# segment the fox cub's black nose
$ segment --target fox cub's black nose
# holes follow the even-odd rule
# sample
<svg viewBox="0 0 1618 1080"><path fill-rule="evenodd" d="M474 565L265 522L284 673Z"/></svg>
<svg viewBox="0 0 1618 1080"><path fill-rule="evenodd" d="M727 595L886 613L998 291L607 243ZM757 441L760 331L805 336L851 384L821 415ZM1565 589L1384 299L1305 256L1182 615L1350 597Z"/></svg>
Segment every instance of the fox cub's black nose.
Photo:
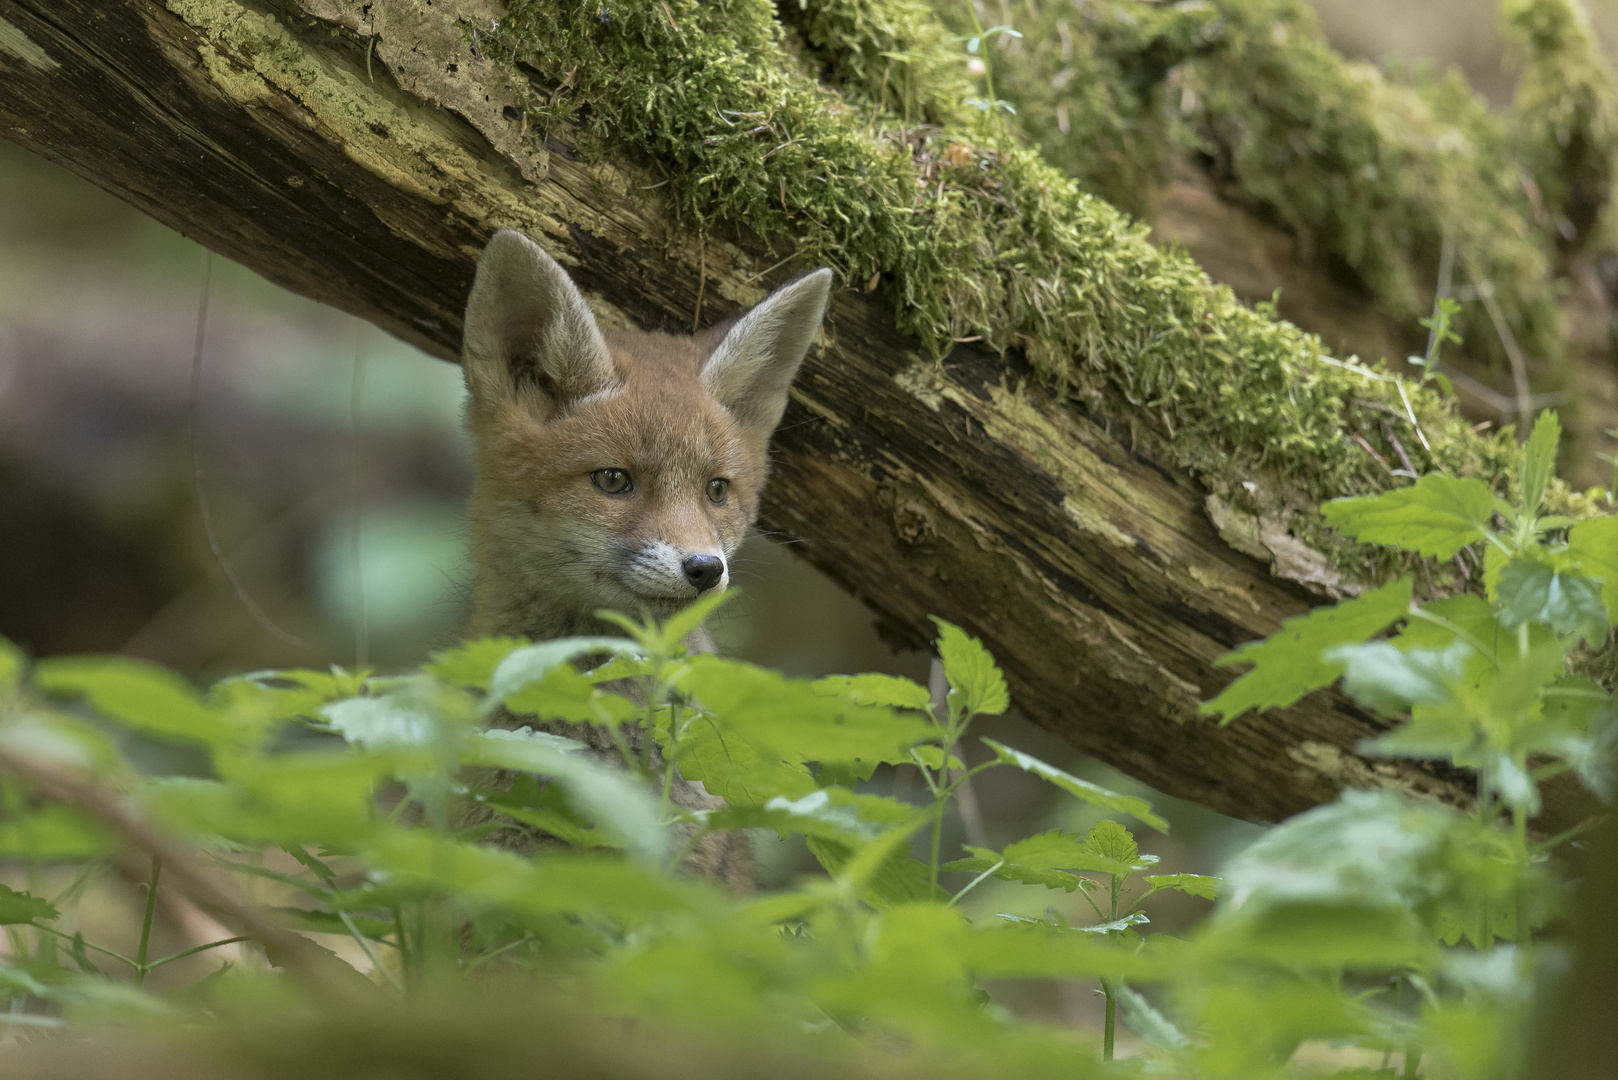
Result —
<svg viewBox="0 0 1618 1080"><path fill-rule="evenodd" d="M720 558L710 555L692 555L683 561L682 568L687 579L700 594L712 588L719 582L725 566Z"/></svg>

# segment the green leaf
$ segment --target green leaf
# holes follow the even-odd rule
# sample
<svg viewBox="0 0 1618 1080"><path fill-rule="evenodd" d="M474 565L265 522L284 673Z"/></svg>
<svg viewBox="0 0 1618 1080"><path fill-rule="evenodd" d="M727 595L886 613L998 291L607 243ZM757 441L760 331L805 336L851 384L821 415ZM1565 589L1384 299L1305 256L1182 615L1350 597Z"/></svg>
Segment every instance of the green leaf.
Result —
<svg viewBox="0 0 1618 1080"><path fill-rule="evenodd" d="M553 666L506 697L505 706L513 714L535 716L543 720L598 725L623 723L634 718L639 710L637 704L621 694L600 690L598 680L591 675L579 672L568 662Z"/></svg>
<svg viewBox="0 0 1618 1080"><path fill-rule="evenodd" d="M1140 994L1121 981L1111 986L1122 1021L1138 1037L1163 1049L1171 1051L1182 1049L1190 1045L1190 1041L1175 1025Z"/></svg>
<svg viewBox="0 0 1618 1080"><path fill-rule="evenodd" d="M806 845L825 870L836 879L853 870L856 876L855 891L861 900L880 910L896 905L922 901L948 901L949 895L941 888L931 884L929 866L909 856L906 844L896 845L889 853L881 850L882 840L896 833L902 838L921 826L919 818L915 825L901 824L878 840L855 849L844 843L818 836L806 836ZM868 850L883 855L874 868L867 869L854 865L858 854Z"/></svg>
<svg viewBox="0 0 1618 1080"><path fill-rule="evenodd" d="M772 828L784 836L791 832L854 843L872 840L883 831L882 824L863 820L856 805L835 803L827 790L816 790L796 800L777 796L760 806L727 807L706 813L705 824L714 829Z"/></svg>
<svg viewBox="0 0 1618 1080"><path fill-rule="evenodd" d="M237 741L240 735L223 714L206 706L197 690L173 672L154 664L127 657L59 657L39 662L35 669L36 682L44 691L55 695L85 697L100 714L142 733L201 742L215 747Z"/></svg>
<svg viewBox="0 0 1618 1080"><path fill-rule="evenodd" d="M390 695L385 697L365 697L336 702L319 708L319 713L346 741L373 751L430 747L438 735L438 727L432 715L418 703L403 697Z"/></svg>
<svg viewBox="0 0 1618 1080"><path fill-rule="evenodd" d="M846 697L858 704L885 706L927 711L931 706L931 696L928 689L908 679L883 674L870 673L852 676L831 676L817 680L812 685L826 694Z"/></svg>
<svg viewBox="0 0 1618 1080"><path fill-rule="evenodd" d="M659 803L645 786L625 771L601 764L595 757L558 748L544 733L527 733L496 730L471 736L461 748L461 758L466 764L541 773L554 777L563 787L573 808L643 861L656 865L667 855L668 835L662 824Z"/></svg>
<svg viewBox="0 0 1618 1080"><path fill-rule="evenodd" d="M75 807L57 803L48 803L29 812L0 817L0 856L24 859L53 860L80 860L106 854L117 849L117 841L100 823Z"/></svg>
<svg viewBox="0 0 1618 1080"><path fill-rule="evenodd" d="M1580 572L1587 577L1601 579L1603 583L1601 593L1610 624L1618 624L1618 516L1605 516L1584 521L1574 526L1570 533L1568 554L1577 561Z"/></svg>
<svg viewBox="0 0 1618 1080"><path fill-rule="evenodd" d="M970 714L997 715L1005 712L1010 704L1009 693L1003 676L988 651L977 638L971 637L958 627L940 618L932 617L940 631L937 646L946 678L953 689L961 694L965 711Z"/></svg>
<svg viewBox="0 0 1618 1080"><path fill-rule="evenodd" d="M1264 709L1292 704L1311 691L1330 685L1343 673L1343 664L1326 659L1325 653L1334 646L1364 642L1410 612L1412 579L1404 578L1332 607L1317 608L1304 615L1287 620L1279 631L1263 641L1249 643L1219 658L1215 664L1252 663L1253 669L1230 684L1220 695L1200 707L1199 714L1220 713L1225 724L1250 709Z"/></svg>
<svg viewBox="0 0 1618 1080"><path fill-rule="evenodd" d="M631 654L639 652L639 645L626 639L609 637L574 637L546 641L512 650L496 667L489 680L489 699L494 702L504 702L511 708L511 698L526 687L545 679L547 675L580 657L598 654Z"/></svg>
<svg viewBox="0 0 1618 1080"><path fill-rule="evenodd" d="M783 761L779 756L766 755L737 733L700 729L696 735L682 740L678 747L677 761L683 778L702 783L708 792L725 800L731 807L762 806L773 798L798 799L816 790L815 779L802 764Z"/></svg>
<svg viewBox="0 0 1618 1080"><path fill-rule="evenodd" d="M940 869L945 871L976 874L992 872L998 879L1043 886L1049 889L1061 889L1070 893L1082 888L1088 888L1092 883L1074 873L1054 868L1017 864L989 849L967 846L964 849L970 853L968 858L958 859L942 865Z"/></svg>
<svg viewBox="0 0 1618 1080"><path fill-rule="evenodd" d="M1221 881L1220 877L1186 873L1177 873L1170 875L1152 875L1144 878L1152 892L1167 890L1174 890L1210 900L1216 900Z"/></svg>
<svg viewBox="0 0 1618 1080"><path fill-rule="evenodd" d="M57 909L46 900L27 893L14 890L4 884L0 884L0 926L26 924L38 920L48 921L58 918L60 914Z"/></svg>
<svg viewBox="0 0 1618 1080"><path fill-rule="evenodd" d="M1137 843L1131 833L1119 823L1103 819L1093 825L1084 840L1083 847L1087 852L1132 868L1140 857Z"/></svg>
<svg viewBox="0 0 1618 1080"><path fill-rule="evenodd" d="M26 658L20 649L10 640L0 635L0 690L9 690L15 688L20 682L26 667Z"/></svg>
<svg viewBox="0 0 1618 1080"><path fill-rule="evenodd" d="M793 679L757 666L708 654L691 658L681 679L680 687L698 700L720 730L738 733L765 757L798 762L908 762L911 747L937 738L937 726L924 717L882 706L862 705L845 698L827 696L808 681Z"/></svg>
<svg viewBox="0 0 1618 1080"><path fill-rule="evenodd" d="M1396 547L1439 559L1449 560L1465 545L1487 538L1496 500L1485 482L1476 478L1455 478L1442 473L1428 473L1414 485L1377 495L1330 500L1321 507L1325 521L1344 535L1366 543Z"/></svg>
<svg viewBox="0 0 1618 1080"><path fill-rule="evenodd" d="M513 652L530 644L528 639L520 637L493 637L468 641L454 648L435 653L425 669L429 674L452 685L487 691L497 668Z"/></svg>
<svg viewBox="0 0 1618 1080"><path fill-rule="evenodd" d="M1500 621L1504 627L1513 628L1529 620L1544 621L1560 634L1578 630L1587 642L1605 641L1608 621L1600 584L1590 578L1558 571L1536 560L1513 558L1502 571L1498 583L1498 593L1501 609Z"/></svg>
<svg viewBox="0 0 1618 1080"><path fill-rule="evenodd" d="M1044 779L1079 799L1110 811L1128 814L1160 832L1167 833L1169 828L1168 822L1152 812L1150 803L1143 799L1118 793L1071 775L1023 752L1015 750L991 739L983 738L982 742L993 750L1000 762L1011 765Z"/></svg>
<svg viewBox="0 0 1618 1080"><path fill-rule="evenodd" d="M1466 661L1472 650L1468 643L1459 640L1444 650L1409 649L1403 650L1388 642L1376 642L1353 646L1339 646L1328 653L1332 660L1345 666L1344 691L1367 707L1383 713L1399 712L1413 704L1440 704L1454 699L1466 673Z"/></svg>
<svg viewBox="0 0 1618 1080"><path fill-rule="evenodd" d="M716 590L702 596L685 608L668 619L659 629L666 656L684 646L686 637L703 624L712 613L735 596L736 590L727 588L721 591Z"/></svg>
<svg viewBox="0 0 1618 1080"><path fill-rule="evenodd" d="M1554 471L1561 426L1555 410L1546 410L1539 415L1525 447L1519 486L1519 495L1524 516L1531 517L1537 513Z"/></svg>

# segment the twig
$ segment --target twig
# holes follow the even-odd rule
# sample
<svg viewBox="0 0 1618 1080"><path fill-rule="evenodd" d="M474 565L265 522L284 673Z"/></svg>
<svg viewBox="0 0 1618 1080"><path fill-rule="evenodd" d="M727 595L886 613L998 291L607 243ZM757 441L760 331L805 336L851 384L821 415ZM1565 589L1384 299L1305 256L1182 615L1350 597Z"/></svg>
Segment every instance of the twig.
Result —
<svg viewBox="0 0 1618 1080"><path fill-rule="evenodd" d="M1527 437L1531 395L1527 371L1527 359L1505 319L1492 290L1492 284L1482 281L1475 286L1510 362L1513 376L1519 425L1518 437L1520 441Z"/></svg>
<svg viewBox="0 0 1618 1080"><path fill-rule="evenodd" d="M706 271L705 237L699 237L699 288L696 299L692 328L692 334L696 333L699 327L705 289Z"/></svg>
<svg viewBox="0 0 1618 1080"><path fill-rule="evenodd" d="M210 552L241 603L260 626L284 643L306 650L313 649L313 644L283 630L273 623L250 596L225 559L213 527L209 506L205 493L200 444L199 402L206 322L211 282L211 251L205 249L203 274L195 334L190 393L190 415L193 479L200 515Z"/></svg>
<svg viewBox="0 0 1618 1080"><path fill-rule="evenodd" d="M162 863L170 886L200 906L220 911L274 956L274 962L318 989L342 997L352 997L353 980L343 980L339 968L348 966L299 935L272 923L263 910L219 883L197 865L190 851L151 825L130 805L77 773L0 744L0 767L28 780L42 795L56 801L77 805L114 832Z"/></svg>

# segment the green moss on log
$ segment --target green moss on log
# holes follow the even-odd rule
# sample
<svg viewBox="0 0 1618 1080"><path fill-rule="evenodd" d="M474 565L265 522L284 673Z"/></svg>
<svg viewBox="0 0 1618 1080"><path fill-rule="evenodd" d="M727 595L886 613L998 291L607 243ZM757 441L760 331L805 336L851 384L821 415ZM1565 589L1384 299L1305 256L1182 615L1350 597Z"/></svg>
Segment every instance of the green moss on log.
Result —
<svg viewBox="0 0 1618 1080"><path fill-rule="evenodd" d="M637 152L667 176L681 212L705 230L744 229L794 246L802 265L829 264L854 284L881 275L901 326L942 356L954 340L979 337L1000 350L1023 350L1036 370L1083 406L1127 415L1214 490L1244 501L1241 482L1262 473L1306 502L1396 484L1384 462L1408 453L1417 468L1505 476L1518 454L1511 437L1471 434L1449 400L1408 386L1408 410L1396 379L1327 362L1318 338L1243 305L1182 253L1158 250L1137 223L1046 162L1035 148L930 99L953 83L940 58L948 42L935 37L927 61L907 59L916 6L875 0L809 2L811 43L795 54L768 0L617 0L612 5L515 0L500 46L568 89L548 112L555 121L564 113L614 153ZM1351 182L1340 198L1372 214L1379 181ZM825 62L835 32L852 33L838 63ZM1342 106L1361 110L1373 86ZM917 128L918 108L941 125ZM1266 28L1262 57L1278 49ZM909 96L888 93L897 78ZM1378 241L1365 237L1366 258Z"/></svg>

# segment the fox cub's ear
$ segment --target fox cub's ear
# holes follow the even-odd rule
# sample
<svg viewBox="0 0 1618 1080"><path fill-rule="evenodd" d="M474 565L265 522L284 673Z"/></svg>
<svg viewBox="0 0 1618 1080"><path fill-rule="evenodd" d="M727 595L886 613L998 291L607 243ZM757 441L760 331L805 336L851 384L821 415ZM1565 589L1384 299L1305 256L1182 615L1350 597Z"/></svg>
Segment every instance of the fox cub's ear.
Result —
<svg viewBox="0 0 1618 1080"><path fill-rule="evenodd" d="M462 362L475 409L487 410L505 401L518 401L535 406L542 415L553 415L580 398L615 385L619 381L602 336L589 306L564 269L530 238L511 230L501 230L492 237L479 260L466 311Z"/></svg>
<svg viewBox="0 0 1618 1080"><path fill-rule="evenodd" d="M700 373L704 387L740 421L768 435L779 422L787 402L788 389L824 317L833 272L823 268L794 281L767 297L732 325L714 349Z"/></svg>

